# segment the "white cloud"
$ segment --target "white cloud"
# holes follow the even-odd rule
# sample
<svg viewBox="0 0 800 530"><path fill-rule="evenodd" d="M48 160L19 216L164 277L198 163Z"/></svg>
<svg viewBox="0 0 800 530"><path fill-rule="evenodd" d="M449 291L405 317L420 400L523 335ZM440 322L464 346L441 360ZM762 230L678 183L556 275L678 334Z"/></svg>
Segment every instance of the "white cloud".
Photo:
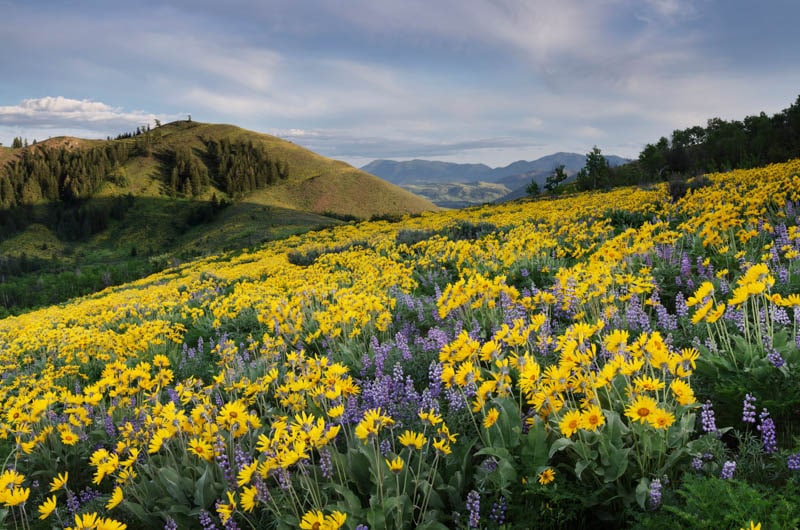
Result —
<svg viewBox="0 0 800 530"><path fill-rule="evenodd" d="M80 100L56 96L48 96L40 98L25 99L16 105L0 106L0 141L7 142L13 137L20 136L27 138L42 138L51 136L54 132L58 135L68 134L99 138L130 131L140 126L151 125L158 119L164 121L175 119L174 115L156 114L140 110L126 110L120 107L114 107L102 102L86 99Z"/></svg>
<svg viewBox="0 0 800 530"><path fill-rule="evenodd" d="M117 107L112 107L104 103L86 99L80 100L72 99L59 96L48 96L35 99L25 99L17 105L11 106L0 106L0 123L8 123L21 124L28 123L45 124L51 121L56 122L60 125L66 121L70 121L73 125L107 121L151 122L156 118L155 114L138 111L125 111Z"/></svg>

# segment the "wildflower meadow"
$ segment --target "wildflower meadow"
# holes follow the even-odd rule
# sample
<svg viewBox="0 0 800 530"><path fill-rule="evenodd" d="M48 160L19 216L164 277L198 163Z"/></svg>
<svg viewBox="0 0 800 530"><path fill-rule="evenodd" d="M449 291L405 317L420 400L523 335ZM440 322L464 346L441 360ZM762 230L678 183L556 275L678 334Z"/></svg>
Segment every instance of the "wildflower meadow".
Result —
<svg viewBox="0 0 800 530"><path fill-rule="evenodd" d="M800 160L761 168L710 174L676 201L665 184L424 214L390 221L353 223L273 242L248 251L202 259L68 303L0 320L0 527L19 529L225 528L378 529L425 528L792 528L800 525L800 227Z"/></svg>

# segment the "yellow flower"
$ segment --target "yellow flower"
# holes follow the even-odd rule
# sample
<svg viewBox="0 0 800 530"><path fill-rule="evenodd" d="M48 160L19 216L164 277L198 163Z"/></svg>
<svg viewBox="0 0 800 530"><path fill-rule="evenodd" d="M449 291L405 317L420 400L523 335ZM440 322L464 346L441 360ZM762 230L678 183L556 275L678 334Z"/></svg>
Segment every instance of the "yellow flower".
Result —
<svg viewBox="0 0 800 530"><path fill-rule="evenodd" d="M110 518L102 518L97 520L96 530L126 530L127 526L126 524L115 520Z"/></svg>
<svg viewBox="0 0 800 530"><path fill-rule="evenodd" d="M69 426L63 425L64 426L59 426L60 438L63 444L71 446L76 444L79 440L78 435L73 432Z"/></svg>
<svg viewBox="0 0 800 530"><path fill-rule="evenodd" d="M66 485L68 478L68 472L64 472L63 474L59 474L51 481L50 486L50 492L54 492L60 489Z"/></svg>
<svg viewBox="0 0 800 530"><path fill-rule="evenodd" d="M588 409L581 413L581 419L580 417L579 427L587 430L594 431L605 423L605 418L600 407L596 405L592 405Z"/></svg>
<svg viewBox="0 0 800 530"><path fill-rule="evenodd" d="M148 453L151 454L157 453L161 448L165 440L169 439L171 436L169 431L165 428L161 428L154 434L148 446Z"/></svg>
<svg viewBox="0 0 800 530"><path fill-rule="evenodd" d="M748 527L746 528L740 528L740 530L761 530L761 524L760 522L756 524L751 520Z"/></svg>
<svg viewBox="0 0 800 530"><path fill-rule="evenodd" d="M409 448L413 448L419 450L427 443L427 438L421 433L413 432L409 430L405 430L398 438L399 442L404 446Z"/></svg>
<svg viewBox="0 0 800 530"><path fill-rule="evenodd" d="M210 461L212 460L214 456L212 446L206 441L198 437L195 437L188 441L188 450L193 454L205 460Z"/></svg>
<svg viewBox="0 0 800 530"><path fill-rule="evenodd" d="M704 319L711 309L713 305L713 300L709 299L708 301L699 308L697 310L692 317L690 321L694 326L700 322Z"/></svg>
<svg viewBox="0 0 800 530"><path fill-rule="evenodd" d="M324 515L321 511L317 510L312 510L305 513L302 518L300 524L300 529L305 530L319 530L323 528L324 522Z"/></svg>
<svg viewBox="0 0 800 530"><path fill-rule="evenodd" d="M424 423L428 425L435 426L442 422L442 416L438 415L431 409L430 411L426 412L420 411L418 415L420 419Z"/></svg>
<svg viewBox="0 0 800 530"><path fill-rule="evenodd" d="M98 522L97 514L93 512L93 513L74 515L75 527L70 527L66 530L83 530L96 529Z"/></svg>
<svg viewBox="0 0 800 530"><path fill-rule="evenodd" d="M123 494L122 490L120 486L116 486L113 491L111 496L105 507L108 511L119 505L123 500Z"/></svg>
<svg viewBox="0 0 800 530"><path fill-rule="evenodd" d="M239 400L227 403L222 407L216 419L218 424L229 431L236 437L246 433L249 414L244 403Z"/></svg>
<svg viewBox="0 0 800 530"><path fill-rule="evenodd" d="M218 503L216 507L217 514L218 514L222 523L226 524L231 517L236 509L236 504L234 496L229 490L226 494L228 499L228 503Z"/></svg>
<svg viewBox="0 0 800 530"><path fill-rule="evenodd" d="M670 385L670 387L679 405L688 405L695 402L695 397L691 388L686 382L675 378Z"/></svg>
<svg viewBox="0 0 800 530"><path fill-rule="evenodd" d="M549 467L544 470L538 475L538 482L542 485L546 485L554 481L555 477L555 470Z"/></svg>
<svg viewBox="0 0 800 530"><path fill-rule="evenodd" d="M248 512L252 512L256 505L256 496L258 492L257 488L254 486L245 486L242 491L240 497L240 502L244 510Z"/></svg>
<svg viewBox="0 0 800 530"><path fill-rule="evenodd" d="M404 461L398 456L392 460L384 459L391 472L395 474L399 474L402 470L404 466Z"/></svg>
<svg viewBox="0 0 800 530"><path fill-rule="evenodd" d="M494 425L499 417L499 411L495 408L491 408L486 414L483 420L483 425L485 429L489 429L493 425Z"/></svg>
<svg viewBox="0 0 800 530"><path fill-rule="evenodd" d="M434 440L433 445L435 449L446 455L451 454L452 450L447 440L444 439Z"/></svg>
<svg viewBox="0 0 800 530"><path fill-rule="evenodd" d="M40 514L39 519L43 520L47 518L57 507L57 503L56 496L52 495L50 498L45 500L38 508Z"/></svg>
<svg viewBox="0 0 800 530"><path fill-rule="evenodd" d="M708 281L701 284L696 291L693 296L689 297L686 302L689 307L703 303L707 297L713 296L714 292L714 287L712 283Z"/></svg>
<svg viewBox="0 0 800 530"><path fill-rule="evenodd" d="M662 380L645 375L635 378L633 381L636 392L651 391L656 391L664 388L665 384Z"/></svg>
<svg viewBox="0 0 800 530"><path fill-rule="evenodd" d="M719 320L724 314L726 309L726 304L722 303L715 306L714 310L707 315L706 320L709 323L713 323Z"/></svg>
<svg viewBox="0 0 800 530"><path fill-rule="evenodd" d="M343 526L346 521L347 517L345 513L338 511L333 511L330 515L325 516L324 525L324 530L337 530Z"/></svg>
<svg viewBox="0 0 800 530"><path fill-rule="evenodd" d="M675 416L671 413L657 407L652 413L647 416L648 423L654 427L660 429L665 429L672 425L675 421Z"/></svg>
<svg viewBox="0 0 800 530"><path fill-rule="evenodd" d="M19 505L27 501L30 495L30 488L17 487L3 492L3 504L8 507L11 507Z"/></svg>
<svg viewBox="0 0 800 530"><path fill-rule="evenodd" d="M571 437L580 428L581 416L581 412L577 410L569 410L563 417L559 425L562 434L566 437Z"/></svg>
<svg viewBox="0 0 800 530"><path fill-rule="evenodd" d="M344 413L345 409L343 404L340 404L330 408L328 411L328 417L334 419L339 417Z"/></svg>
<svg viewBox="0 0 800 530"><path fill-rule="evenodd" d="M654 412L657 408L657 402L652 398L648 396L638 396L625 410L625 414L632 420L644 423L648 420L648 416Z"/></svg>

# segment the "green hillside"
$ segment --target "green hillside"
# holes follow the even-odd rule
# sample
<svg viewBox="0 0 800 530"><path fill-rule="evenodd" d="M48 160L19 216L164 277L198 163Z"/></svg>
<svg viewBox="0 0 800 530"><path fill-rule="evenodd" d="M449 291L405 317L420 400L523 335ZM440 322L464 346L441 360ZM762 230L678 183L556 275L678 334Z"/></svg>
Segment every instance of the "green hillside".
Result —
<svg viewBox="0 0 800 530"><path fill-rule="evenodd" d="M128 281L191 257L242 249L272 240L357 219L399 216L437 209L432 203L345 163L328 159L290 142L233 126L182 121L104 141L59 137L19 149L0 148L0 315L44 304L56 303L124 281Z"/></svg>

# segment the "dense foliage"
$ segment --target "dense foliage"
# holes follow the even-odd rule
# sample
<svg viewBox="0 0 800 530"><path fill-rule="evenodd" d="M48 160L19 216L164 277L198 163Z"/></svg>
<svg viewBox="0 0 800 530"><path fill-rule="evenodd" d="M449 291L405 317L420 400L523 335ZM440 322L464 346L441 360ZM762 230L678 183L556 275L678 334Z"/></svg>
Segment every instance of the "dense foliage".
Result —
<svg viewBox="0 0 800 530"><path fill-rule="evenodd" d="M394 222L373 221L292 237L234 257L213 256L67 304L0 320L0 459L0 520L8 527L141 528L462 528L665 527L678 521L788 529L797 526L800 445L794 419L800 408L800 334L800 160L758 169L709 175L707 183L673 202L666 185L423 215Z"/></svg>
<svg viewBox="0 0 800 530"><path fill-rule="evenodd" d="M706 127L697 125L673 132L670 138L663 137L654 143L647 144L635 161L611 168L597 146L587 154L586 166L576 175L575 187L579 190L606 189L613 187L667 181L679 182L684 187L686 179L705 173L753 168L772 163L782 162L800 156L800 95L797 100L788 108L770 117L764 113L748 116L741 120L726 121L720 118L708 119Z"/></svg>
<svg viewBox="0 0 800 530"><path fill-rule="evenodd" d="M117 142L109 142L101 146L85 149L52 148L42 145L23 150L19 156L0 168L0 208L4 209L25 204L30 204L40 201L64 201L69 202L87 198L95 192L103 181L117 181L120 177L119 169L129 158L129 149L127 143Z"/></svg>
<svg viewBox="0 0 800 530"><path fill-rule="evenodd" d="M254 190L264 188L288 177L288 167L285 162L270 156L266 150L252 142L234 141L224 138L220 140L210 140L206 142L208 154L212 162L217 186L231 196L239 196Z"/></svg>

